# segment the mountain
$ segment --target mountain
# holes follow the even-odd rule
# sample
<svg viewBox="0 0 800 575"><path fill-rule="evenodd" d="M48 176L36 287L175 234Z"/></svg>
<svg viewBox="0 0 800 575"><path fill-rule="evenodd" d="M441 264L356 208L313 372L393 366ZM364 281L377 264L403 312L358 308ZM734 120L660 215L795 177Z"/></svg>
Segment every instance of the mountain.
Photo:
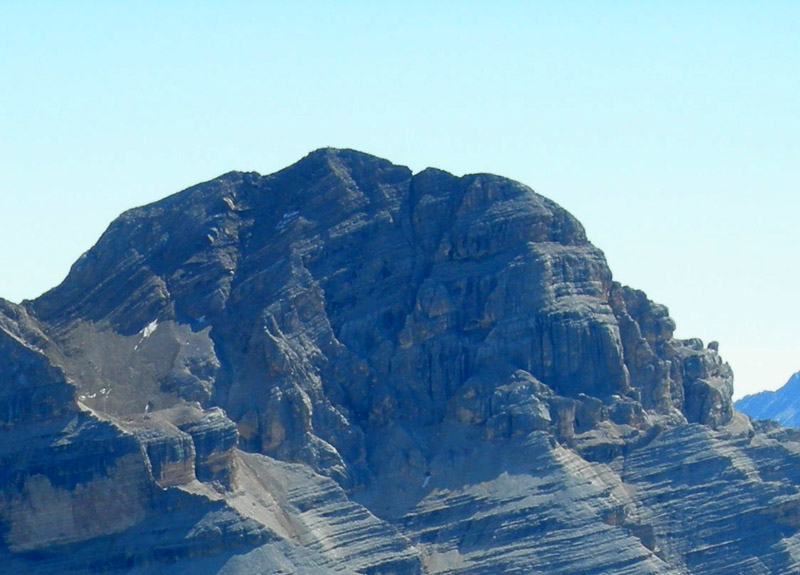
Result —
<svg viewBox="0 0 800 575"><path fill-rule="evenodd" d="M667 308L614 281L601 251L589 242L580 223L565 210L519 183L486 173L459 177L432 168L413 175L407 168L352 150L322 149L273 175L233 172L120 216L74 265L63 283L34 301L0 304L0 562L8 572L226 575L274 573L450 574L485 573L755 574L800 573L800 434L775 425L754 422L731 407L733 376L714 343L676 339Z"/></svg>
<svg viewBox="0 0 800 575"><path fill-rule="evenodd" d="M800 371L789 379L786 384L776 391L766 391L746 396L735 403L736 409L757 420L774 420L785 426L796 428L800 427Z"/></svg>

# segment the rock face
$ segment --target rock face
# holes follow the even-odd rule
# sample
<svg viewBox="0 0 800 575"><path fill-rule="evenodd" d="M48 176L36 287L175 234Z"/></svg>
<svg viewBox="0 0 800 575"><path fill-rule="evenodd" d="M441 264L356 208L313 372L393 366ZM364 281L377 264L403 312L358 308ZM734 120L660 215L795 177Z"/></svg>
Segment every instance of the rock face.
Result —
<svg viewBox="0 0 800 575"><path fill-rule="evenodd" d="M686 573L797 573L800 494L795 471L799 440L784 429L754 425L731 407L733 373L712 344L673 338L674 320L643 293L614 282L603 256L571 214L517 182L486 174L458 177L432 168L417 174L361 152L325 148L276 174L230 173L159 202L124 213L74 266L64 283L34 301L0 308L0 419L5 467L0 512L4 545L0 561L28 572L197 573Z"/></svg>
<svg viewBox="0 0 800 575"><path fill-rule="evenodd" d="M735 403L736 409L757 420L773 420L785 426L799 428L800 424L800 372L793 374L784 386L776 391L766 391L746 396Z"/></svg>

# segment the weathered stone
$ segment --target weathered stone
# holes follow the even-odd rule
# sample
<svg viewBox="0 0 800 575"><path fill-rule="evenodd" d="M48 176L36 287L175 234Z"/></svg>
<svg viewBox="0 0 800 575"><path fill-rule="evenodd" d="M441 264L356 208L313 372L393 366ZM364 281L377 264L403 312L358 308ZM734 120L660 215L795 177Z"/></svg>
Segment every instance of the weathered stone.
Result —
<svg viewBox="0 0 800 575"><path fill-rule="evenodd" d="M412 574L501 573L755 574L797 572L800 437L778 427L752 424L731 407L732 375L714 343L676 339L667 308L614 281L601 251L589 243L581 225L568 212L519 183L485 173L458 177L432 168L413 175L408 169L356 151L324 149L273 175L233 172L122 215L74 266L64 283L24 307L0 301L0 514L3 524L0 563L15 572L151 574L336 573Z"/></svg>

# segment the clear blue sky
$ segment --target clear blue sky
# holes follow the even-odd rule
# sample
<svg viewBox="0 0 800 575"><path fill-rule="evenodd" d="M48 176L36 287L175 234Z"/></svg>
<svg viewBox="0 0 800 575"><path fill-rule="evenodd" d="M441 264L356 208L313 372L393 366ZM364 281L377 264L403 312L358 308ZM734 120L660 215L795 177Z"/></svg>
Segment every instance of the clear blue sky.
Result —
<svg viewBox="0 0 800 575"><path fill-rule="evenodd" d="M233 169L271 173L321 146L352 147L419 169L432 165L455 173L494 172L520 180L566 207L583 222L592 241L605 251L615 277L669 306L680 336L720 340L720 352L736 371L736 396L782 385L800 366L800 305L797 298L800 194L800 2L209 2L29 2L4 0L0 12L0 295L13 301L34 297L63 280L71 264L119 213Z"/></svg>

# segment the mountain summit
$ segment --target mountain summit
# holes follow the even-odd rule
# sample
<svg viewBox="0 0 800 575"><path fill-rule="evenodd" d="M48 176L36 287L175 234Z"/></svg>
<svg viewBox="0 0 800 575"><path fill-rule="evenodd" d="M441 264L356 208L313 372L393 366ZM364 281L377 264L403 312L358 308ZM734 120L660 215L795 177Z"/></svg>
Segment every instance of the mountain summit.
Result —
<svg viewBox="0 0 800 575"><path fill-rule="evenodd" d="M796 572L800 506L796 436L778 427L760 427L732 409L732 372L712 344L673 338L674 324L665 307L614 281L601 251L588 242L581 224L562 208L519 183L486 173L458 177L432 168L419 173L353 150L321 149L273 175L233 172L120 216L72 269L63 283L34 301L0 307L0 409L2 424L3 562L29 573L185 573L579 573L684 574Z"/></svg>

